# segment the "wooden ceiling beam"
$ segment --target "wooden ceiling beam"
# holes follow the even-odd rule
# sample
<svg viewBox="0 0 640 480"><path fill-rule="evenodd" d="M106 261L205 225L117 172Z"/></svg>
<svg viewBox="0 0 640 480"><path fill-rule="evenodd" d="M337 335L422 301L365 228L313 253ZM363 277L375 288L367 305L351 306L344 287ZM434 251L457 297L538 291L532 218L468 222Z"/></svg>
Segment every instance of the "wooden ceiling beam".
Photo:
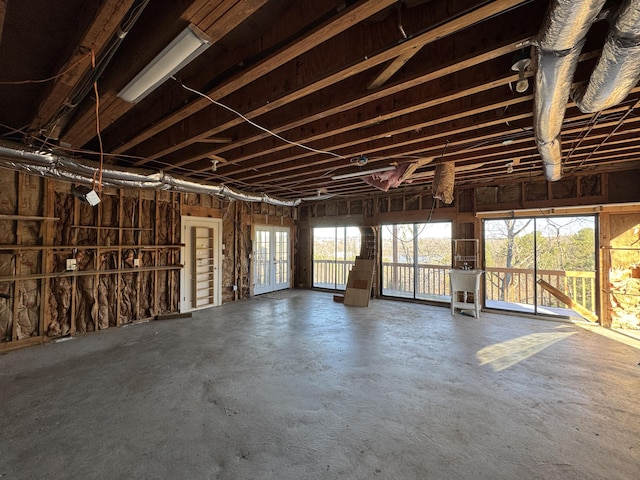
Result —
<svg viewBox="0 0 640 480"><path fill-rule="evenodd" d="M456 187L471 182L495 180L496 176L503 175L511 180L525 174L530 178L542 177L541 161L537 153L520 162L509 175L506 171L510 158L507 154L503 153L501 158L486 159L481 162L483 166L474 168L472 164L456 168ZM346 194L352 196L356 195L358 182L366 191L367 187L360 176L352 179L334 180L329 176L320 179L316 176L306 181L298 178L296 182L279 181L275 184L266 182L253 185L264 188L271 186L272 194L286 196L288 191L295 187L295 191L299 192L304 189L311 194L319 189L325 189L335 195ZM571 163L564 166L566 176L587 171L596 167L606 166L613 169L613 164L620 162L626 164L630 162L639 167L638 148L633 145L625 147L606 147L597 158L589 158L590 153L589 146L581 147L586 151L576 155L575 160ZM433 169L414 176L409 184L403 184L402 189L413 189L422 184L429 184L433 179ZM633 136L637 135L637 129L629 132L630 137L625 141L633 143ZM588 157L590 161L583 166L581 161ZM574 169L568 169L573 165Z"/></svg>
<svg viewBox="0 0 640 480"><path fill-rule="evenodd" d="M465 75L463 71L449 76L448 91L433 91L428 83L415 88L403 98L404 104L397 104L397 99L392 97L385 99L385 103L370 104L358 109L354 109L313 123L303 130L291 131L288 136L289 140L300 142L325 151L335 151L337 145L343 145L351 141L360 142L363 137L370 138L377 134L381 137L388 135L417 129L415 114L425 118L425 111L436 106L446 104L507 85L518 76L509 75L496 79L494 75L488 73L483 79L479 72L475 75ZM249 169L281 156L278 152L289 150L292 145L282 144L271 148L266 156L261 149L242 150L242 157L228 156L230 164L245 163ZM386 123L397 119L398 127L391 129ZM419 99L417 103L411 103L412 99ZM463 84L472 80L472 84ZM257 164L254 165L250 160L254 160ZM379 111L385 113L376 115ZM310 134L306 132L320 132ZM309 155L315 155L312 151Z"/></svg>
<svg viewBox="0 0 640 480"><path fill-rule="evenodd" d="M367 86L367 90L373 90L378 88L385 84L388 80L404 66L409 60L415 56L422 47L423 46L416 46L410 50L403 53L390 62Z"/></svg>
<svg viewBox="0 0 640 480"><path fill-rule="evenodd" d="M283 65L331 38L339 34L368 17L394 3L397 0L363 0L340 12L333 19L314 29L298 41L281 49L217 87L206 92L206 95L214 99L218 100L263 77L276 68ZM160 120L151 127L140 133L114 150L115 153L122 153L205 108L211 105L207 99L199 97L184 107ZM201 136L211 136L204 131Z"/></svg>
<svg viewBox="0 0 640 480"><path fill-rule="evenodd" d="M7 4L7 0L0 0L0 46L2 43L2 35L4 24L4 23L6 16Z"/></svg>
<svg viewBox="0 0 640 480"><path fill-rule="evenodd" d="M61 76L56 78L49 90L39 105L38 110L28 130L37 133L55 119L56 115L61 111L92 67L92 54L99 60L107 44L113 40L122 22L134 3L134 0L105 0L101 5L69 57L61 63L57 73Z"/></svg>
<svg viewBox="0 0 640 480"><path fill-rule="evenodd" d="M431 28L401 44L397 44L375 55L360 55L354 50L354 58L344 61L342 68L334 68L328 76L323 62L314 61L311 58L304 63L312 66L318 64L319 68L316 80L279 98L271 98L259 107L245 114L246 118L253 118L286 105L342 81L347 78L356 75L406 52L411 51L417 46L421 47L465 28L488 15L493 15L522 2L512 0L495 2ZM217 119L218 112L212 108L211 113L207 111L187 119L187 123L175 127L173 131L167 134L167 138L175 139L181 137L183 141L175 141L163 148L157 140L130 154L154 159L175 151L190 144L194 138L213 135L231 126L238 125L243 121L236 118L231 118L225 111L223 118L227 119L223 127L218 127L219 122L213 121L215 126L211 128L212 118ZM326 45L324 57L331 58L336 57L335 47ZM275 86L287 85L286 79L277 77L272 81ZM347 45L356 45L357 39L342 38L341 43ZM446 9L440 13L445 19L451 15ZM317 57L324 55L314 51L313 55ZM261 78L261 82L268 82L269 78ZM122 147L116 153L126 151ZM248 98L246 93L239 98ZM391 21L393 32L396 27ZM463 9L468 11L468 6L464 5ZM216 97L221 96L220 92L216 92ZM371 33L367 37L376 38ZM231 102L235 109L240 108ZM373 51L380 50L376 46Z"/></svg>
<svg viewBox="0 0 640 480"><path fill-rule="evenodd" d="M509 110L511 114L499 119L495 118L493 105L487 107L482 114L480 108L470 113L463 124L459 113L453 114L450 118L457 118L454 129L451 128L453 120L449 121L440 117L440 122L437 130L430 131L428 136L417 136L406 134L406 141L390 140L382 137L378 146L373 146L370 141L364 140L349 149L349 153L342 151L347 157L355 155L359 152L365 151L367 156L373 158L378 152L380 156L405 156L423 154L433 148L432 155L439 155L445 142L437 140L466 133L472 137L481 129L493 126L516 122L521 119L531 117L530 104L525 104L519 110L512 106ZM315 160L307 163L304 174L299 174L300 159L275 161L252 170L245 170L248 175L240 176L231 169L222 169L219 173L239 180L243 182L257 182L272 175L276 175L279 181L285 181L291 178L305 178L307 174L314 176L321 176L331 169L337 173L352 166L347 162L337 162L333 159ZM512 131L517 132L521 130L514 126Z"/></svg>
<svg viewBox="0 0 640 480"><path fill-rule="evenodd" d="M381 34L378 26L374 25L355 31L345 31L329 45L320 42L312 52L304 52L296 59L296 63L281 67L261 77L259 91L255 92L256 84L246 85L233 92L233 98L224 99L225 104L238 111L244 111L245 118L253 118L266 112L272 111L304 97L340 80L341 74L335 74L336 68L330 64L338 63L337 55L344 55L343 63L351 64L365 57L369 48L376 50L394 41L387 36ZM189 145L195 140L212 135L231 127L242 124L244 120L218 107L209 104L208 108L203 109L185 119L180 123L172 126L164 132L162 137L151 139L134 150L128 152L133 155L151 159L159 158ZM336 52L336 46L342 44L357 45L362 36L380 42L365 48L361 45L357 48ZM307 83L299 78L299 65L305 65L305 77L322 77L319 82ZM291 89L291 83L303 83L303 88ZM252 106L258 103L258 107L246 113L246 103ZM164 138L172 138L171 143L163 142ZM331 71L330 80L326 80L327 71ZM215 98L224 94L216 90ZM296 48L294 44L286 49ZM277 92L282 92L279 97Z"/></svg>
<svg viewBox="0 0 640 480"><path fill-rule="evenodd" d="M340 131L332 123L323 134L302 139L294 138L298 141L313 142L326 138L327 142L311 144L316 148L344 153L344 149L356 145L360 145L364 152L371 152L369 148L362 147L370 141L400 134L418 129L426 129L438 124L444 126L443 135L448 135L448 130L445 124L457 122L460 118L469 118L484 111L510 108L511 113L514 105L531 100L532 96L515 96L507 101L481 101L483 106L474 108L462 102L457 114L448 109L432 110L422 112L419 116L435 119L424 122L421 118L417 118L408 111L400 110L396 112L402 123L398 124L382 123L377 127L370 127L364 137L359 131L355 135L355 142L348 135L339 135ZM306 152L298 155L291 155L284 157L275 153L266 155L261 155L258 161L246 163L247 157L239 158L225 154L225 158L229 158L229 166L244 160L243 166L236 169L228 169L229 174L238 175L258 169L262 170L270 165L283 165L287 162L294 163L304 158L312 157L316 154ZM464 98L472 91L463 89L458 93L465 93L440 98L438 102L451 106L456 105L450 102L457 98ZM366 122L362 124L356 124L353 118L345 117L342 125L350 125L360 128L367 126ZM279 147L271 148L271 151L291 150L289 146ZM428 103L413 111L423 110L432 105ZM468 129L475 129L476 125L473 120L469 124ZM495 124L509 120L508 116L501 120L497 120ZM198 171L197 164L188 166ZM330 163L334 159L327 159L321 163ZM390 151L393 147L384 146L383 149ZM496 92L496 99L501 99L500 94ZM529 113L526 117L531 118L530 108ZM421 140L413 140L407 143L415 142ZM257 158L253 154L250 158ZM397 144L397 139L392 141ZM505 80L503 84L509 83Z"/></svg>
<svg viewBox="0 0 640 480"><path fill-rule="evenodd" d="M488 92L474 99L477 107L470 109L463 99L439 105L427 113L418 113L397 118L395 122L384 122L364 135L347 132L343 135L332 138L328 137L327 142L318 146L322 148L326 147L343 155L347 158L362 154L371 155L377 152L399 154L417 143L422 143L466 131L473 131L482 126L502 124L523 119L530 119L532 115L530 103L532 96L515 97L509 101L499 101L498 97L492 95ZM271 166L288 167L292 170L299 168L299 161L318 156L313 153L296 151L286 156L269 154L254 163L244 163L236 167L227 168L229 174L237 175L267 168ZM326 156L312 163L324 165L337 162L335 158ZM508 115L496 119L496 112L509 107ZM198 172L202 170L196 168L197 164L191 167ZM373 146L371 142L377 142L380 146ZM427 137L421 132L429 131ZM412 155L416 149L411 149Z"/></svg>
<svg viewBox="0 0 640 480"><path fill-rule="evenodd" d="M359 93L354 96L353 91L358 91L359 80L355 79L352 86L348 85L350 81L344 81L305 97L305 102L314 108L301 118L298 109L280 109L262 117L260 121L268 125L274 125L274 122L281 121L280 125L271 129L276 133L283 134L288 130L297 129L319 120L325 120L331 116L350 110L395 94L404 93L416 86L480 64L502 56L516 50L530 39L529 35L506 42L497 48L492 48L485 52L466 53L459 56L445 45L441 50L447 52L447 58L440 63L433 58L432 67L425 73L416 74L412 72L392 85L374 92ZM243 147L269 138L268 134L262 132L254 133L256 129L234 119L220 126L216 131L225 131L228 135L238 139L224 147L217 147L209 152L198 153L195 157L187 155L174 164L178 166L185 165L211 153L223 155L230 150ZM157 158L180 150L186 144L173 146L148 158ZM227 130L237 125L240 127L231 131ZM258 113L251 112L252 117Z"/></svg>
<svg viewBox="0 0 640 480"><path fill-rule="evenodd" d="M475 115L468 116L471 126L441 132L435 135L431 135L426 139L415 139L405 144L415 146L410 150L395 151L385 146L379 148L378 151L389 151L391 157L395 156L420 154L427 158L439 157L442 153L446 142L425 146L426 142L446 136L451 139L447 148L446 157L452 160L457 161L473 156L474 160L478 158L478 152L497 148L502 153L513 156L526 155L525 151L517 150L512 146L508 149L501 145L494 142L461 152L452 149L467 145L472 141L476 143L482 143L488 140L503 138L511 134L516 134L522 130L514 127L511 131L500 130L481 133L489 127L507 123L513 123L519 118L530 118L530 112L520 115L508 116L498 121L489 121L484 123ZM288 177L304 178L294 171L300 167L294 159L293 161L274 163L273 168L263 167L257 172L253 171L250 175L238 178L241 182L249 183L254 182L269 175L276 175L280 181L286 181ZM334 160L314 162L313 168L318 167L317 169L308 168L306 173L320 175L326 172L328 167L320 167L320 165L334 164ZM583 131L583 126L566 129L562 134L566 136L577 134ZM617 119L610 122L598 124L597 128L609 128L614 127L618 124ZM581 114L571 120L587 121L592 116L588 114ZM526 137L512 142L516 145L523 142L532 142L532 132L530 137ZM626 111L624 107L609 110L607 114ZM532 143L529 147L530 153L537 156L537 151ZM454 135L467 134L464 138L455 139ZM366 153L370 156L376 149ZM635 122L635 116L629 120ZM341 168L348 168L348 163ZM233 175L238 175L234 171Z"/></svg>
<svg viewBox="0 0 640 480"><path fill-rule="evenodd" d="M262 24L265 20L249 18L248 23L262 25L259 34L248 33L249 25L240 25L236 31L229 33L233 38L223 38L220 43L225 45L211 48L179 74L184 84L202 91L210 90L243 70L250 67L279 48L290 39L298 37L324 19L335 15L337 0L297 0L283 10L278 9L277 22L272 21ZM105 147L110 152L120 147L138 133L145 130L166 116L168 112L180 111L191 99L192 95L181 87L177 82L170 82L162 86L161 101L142 101L137 108L120 117L117 123L106 130L104 135ZM271 8L264 8L255 15L273 15ZM233 39L250 35L247 39L239 43Z"/></svg>
<svg viewBox="0 0 640 480"><path fill-rule="evenodd" d="M268 1L266 0L253 0L240 2L231 2L232 5L222 2L229 9L219 8L220 4L207 7L209 11L214 10L219 15L213 25L210 24L211 18L207 16L203 24L193 23L208 34L212 42L216 42ZM77 118L62 137L62 141L78 147L84 145L95 136L95 114L89 107ZM133 108L135 105L126 102L117 97L117 91L109 89L104 94L100 123L105 126L112 124L120 117ZM191 3L204 6L208 5L207 0L200 0ZM189 23L192 19L183 13L179 16ZM120 84L124 85L126 81L112 79L112 84ZM137 72L145 66L137 66Z"/></svg>

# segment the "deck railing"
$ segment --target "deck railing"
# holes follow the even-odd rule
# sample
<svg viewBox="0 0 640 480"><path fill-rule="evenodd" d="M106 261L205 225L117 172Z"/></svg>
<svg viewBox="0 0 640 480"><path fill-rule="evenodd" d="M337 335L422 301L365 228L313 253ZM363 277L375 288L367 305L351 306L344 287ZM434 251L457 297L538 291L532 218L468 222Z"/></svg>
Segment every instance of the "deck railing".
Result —
<svg viewBox="0 0 640 480"><path fill-rule="evenodd" d="M414 265L409 263L382 262L382 292L404 296L412 296L416 285L415 298L450 296L448 270L452 267L440 265L417 264L417 285L414 284ZM537 290L537 305L551 307L565 307L565 305L542 288L535 288L536 278L532 269L504 268L485 268L485 299L531 305L536 304L534 296ZM595 271L585 271L537 270L537 277L546 281L569 296L589 311L595 312ZM350 268L354 265L353 261L314 260L314 285L333 289L336 282L339 288L344 288Z"/></svg>
<svg viewBox="0 0 640 480"><path fill-rule="evenodd" d="M349 270L355 265L355 260L313 260L313 286L321 288L331 288L344 289L346 286Z"/></svg>
<svg viewBox="0 0 640 480"><path fill-rule="evenodd" d="M416 298L428 296L450 296L450 289L448 275L448 270L452 267L441 265L418 264L417 269L417 281ZM382 286L383 292L402 292L410 294L414 291L414 268L413 264L405 263L383 262L382 267Z"/></svg>
<svg viewBox="0 0 640 480"><path fill-rule="evenodd" d="M494 300L532 305L536 302L534 297L536 290L534 273L533 269L497 268L492 267L486 269L485 277L486 289L486 300ZM537 277L544 280L569 296L576 302L588 310L595 313L595 271L577 271L537 270ZM551 307L564 307L565 305L545 290L537 287L538 304Z"/></svg>

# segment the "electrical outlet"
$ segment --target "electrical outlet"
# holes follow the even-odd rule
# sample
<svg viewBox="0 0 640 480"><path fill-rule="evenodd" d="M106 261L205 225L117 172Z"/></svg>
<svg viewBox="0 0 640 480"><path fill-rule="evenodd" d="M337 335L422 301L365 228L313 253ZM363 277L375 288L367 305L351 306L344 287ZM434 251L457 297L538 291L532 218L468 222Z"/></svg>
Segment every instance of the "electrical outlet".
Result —
<svg viewBox="0 0 640 480"><path fill-rule="evenodd" d="M133 266L135 267L139 267L140 265L140 259L138 258L134 258L133 262Z"/></svg>
<svg viewBox="0 0 640 480"><path fill-rule="evenodd" d="M234 292L238 290L238 286L237 285L233 285L232 287Z"/></svg>
<svg viewBox="0 0 640 480"><path fill-rule="evenodd" d="M76 258L71 258L66 260L66 270L69 271L76 271L77 269L77 262Z"/></svg>

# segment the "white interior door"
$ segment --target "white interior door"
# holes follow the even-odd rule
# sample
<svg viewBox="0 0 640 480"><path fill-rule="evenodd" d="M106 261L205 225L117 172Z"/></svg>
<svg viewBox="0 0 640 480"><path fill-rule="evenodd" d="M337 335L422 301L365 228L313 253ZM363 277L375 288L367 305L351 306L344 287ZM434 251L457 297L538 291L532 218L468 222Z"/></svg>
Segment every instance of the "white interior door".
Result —
<svg viewBox="0 0 640 480"><path fill-rule="evenodd" d="M286 227L256 226L253 247L254 294L262 294L277 290L290 288L290 229Z"/></svg>
<svg viewBox="0 0 640 480"><path fill-rule="evenodd" d="M183 217L182 226L182 237L185 244L182 261L184 266L181 281L181 311L184 312L214 306L221 305L221 241L220 237L221 223L219 219L192 217Z"/></svg>

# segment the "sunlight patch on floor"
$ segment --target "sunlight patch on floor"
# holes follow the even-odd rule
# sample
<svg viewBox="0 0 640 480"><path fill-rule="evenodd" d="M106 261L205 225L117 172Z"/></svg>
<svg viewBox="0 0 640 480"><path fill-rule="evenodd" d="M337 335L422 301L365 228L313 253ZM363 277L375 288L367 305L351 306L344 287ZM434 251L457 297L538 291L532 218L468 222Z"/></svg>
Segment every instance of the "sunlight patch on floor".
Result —
<svg viewBox="0 0 640 480"><path fill-rule="evenodd" d="M577 323L574 324L586 330L590 331L632 347L640 350L640 339L633 338L627 334L618 332L596 325Z"/></svg>
<svg viewBox="0 0 640 480"><path fill-rule="evenodd" d="M488 364L497 372L506 369L540 352L550 346L578 332L559 332L535 333L516 338L499 343L487 346L478 351L476 356L482 366Z"/></svg>

